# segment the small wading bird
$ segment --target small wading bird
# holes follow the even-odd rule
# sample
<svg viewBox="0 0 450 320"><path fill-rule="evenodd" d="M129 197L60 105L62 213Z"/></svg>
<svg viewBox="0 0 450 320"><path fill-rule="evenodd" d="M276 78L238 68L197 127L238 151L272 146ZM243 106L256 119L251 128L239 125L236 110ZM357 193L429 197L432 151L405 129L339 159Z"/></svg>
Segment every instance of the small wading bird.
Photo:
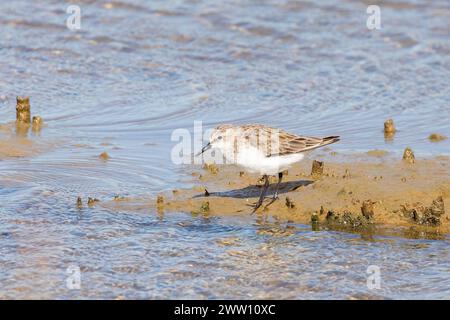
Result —
<svg viewBox="0 0 450 320"><path fill-rule="evenodd" d="M256 124L248 125L233 125L225 124L217 127L213 130L209 141L197 155L199 155L210 149L219 149L225 158L227 163L237 164L250 172L256 172L262 174L264 182L259 199L255 205L253 213L262 205L269 187L269 175L278 175L278 181L275 192L271 200L266 206L268 206L278 199L278 190L283 177L282 171L286 170L293 164L303 159L303 152L330 144L339 141L339 136L332 136L321 138L302 136L289 133L284 130Z"/></svg>

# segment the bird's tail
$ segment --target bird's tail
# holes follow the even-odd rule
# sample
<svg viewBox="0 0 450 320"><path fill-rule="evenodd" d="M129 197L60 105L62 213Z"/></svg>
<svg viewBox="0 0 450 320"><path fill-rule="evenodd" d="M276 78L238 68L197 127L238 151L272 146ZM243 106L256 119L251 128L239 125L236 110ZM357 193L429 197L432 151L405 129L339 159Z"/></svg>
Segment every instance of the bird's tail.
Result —
<svg viewBox="0 0 450 320"><path fill-rule="evenodd" d="M321 144L320 142L320 146L324 146L327 145L340 141L340 137L338 136L328 136L323 138Z"/></svg>

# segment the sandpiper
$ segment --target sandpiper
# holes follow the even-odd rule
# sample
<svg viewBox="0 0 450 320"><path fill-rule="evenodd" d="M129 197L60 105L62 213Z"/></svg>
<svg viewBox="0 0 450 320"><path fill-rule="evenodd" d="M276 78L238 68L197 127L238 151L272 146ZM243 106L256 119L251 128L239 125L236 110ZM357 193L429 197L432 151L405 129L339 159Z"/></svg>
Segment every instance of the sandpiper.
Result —
<svg viewBox="0 0 450 320"><path fill-rule="evenodd" d="M247 171L260 173L263 176L264 182L259 199L255 205L253 213L262 205L269 186L269 175L278 175L278 181L275 192L271 200L266 206L268 206L278 199L278 190L283 177L283 171L287 169L293 164L303 159L303 152L330 144L339 141L339 136L330 136L322 138L303 136L289 133L281 129L266 126L258 124L238 125L223 124L217 127L213 130L209 141L198 154L199 155L212 148L219 149L225 158L227 164L235 164L242 167Z"/></svg>

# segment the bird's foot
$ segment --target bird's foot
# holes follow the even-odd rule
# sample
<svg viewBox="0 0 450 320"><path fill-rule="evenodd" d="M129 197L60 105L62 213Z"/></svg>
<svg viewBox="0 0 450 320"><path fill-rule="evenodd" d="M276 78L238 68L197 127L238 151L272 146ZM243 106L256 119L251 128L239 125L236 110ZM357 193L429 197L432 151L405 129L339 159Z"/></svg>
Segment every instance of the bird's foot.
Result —
<svg viewBox="0 0 450 320"><path fill-rule="evenodd" d="M262 200L261 203L259 200L258 203L255 204L254 207L253 211L251 213L252 216L261 206L262 204Z"/></svg>
<svg viewBox="0 0 450 320"><path fill-rule="evenodd" d="M252 216L262 205L266 197L263 197L259 199L258 202L257 201L254 205L254 208L252 212L251 211Z"/></svg>
<svg viewBox="0 0 450 320"><path fill-rule="evenodd" d="M273 196L271 201L263 208L266 209L272 204L276 201L280 199L279 198L278 195L274 195L276 196Z"/></svg>

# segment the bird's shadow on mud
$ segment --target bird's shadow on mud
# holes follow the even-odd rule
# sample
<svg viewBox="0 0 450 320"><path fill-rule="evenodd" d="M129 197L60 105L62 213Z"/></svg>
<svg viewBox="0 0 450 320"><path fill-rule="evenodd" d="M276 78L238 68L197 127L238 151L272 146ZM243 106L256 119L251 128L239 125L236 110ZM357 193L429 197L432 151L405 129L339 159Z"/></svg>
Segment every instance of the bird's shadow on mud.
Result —
<svg viewBox="0 0 450 320"><path fill-rule="evenodd" d="M261 190L262 185L251 185L244 188L220 192L212 192L208 190L201 194L195 196L192 198L197 198L211 196L218 197L233 198L237 198L241 199L246 198L259 197ZM287 193L295 190L301 187L308 186L316 181L310 180L298 180L296 181L292 181L284 182L280 183L279 192L277 193L282 194ZM272 183L269 187L267 194L271 194L271 192L275 191L276 183Z"/></svg>

